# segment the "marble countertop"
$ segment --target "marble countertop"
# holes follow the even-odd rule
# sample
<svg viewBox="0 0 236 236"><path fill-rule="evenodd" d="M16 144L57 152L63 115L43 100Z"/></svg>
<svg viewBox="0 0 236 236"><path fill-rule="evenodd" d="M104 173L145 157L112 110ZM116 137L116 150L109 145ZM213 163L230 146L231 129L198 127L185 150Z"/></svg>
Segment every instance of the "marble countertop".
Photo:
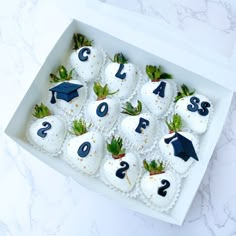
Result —
<svg viewBox="0 0 236 236"><path fill-rule="evenodd" d="M88 191L69 178L64 177L47 166L22 149L3 133L8 122L51 48L70 20L64 13L62 9L56 8L56 1L36 0L12 0L1 3L0 14L0 44L1 60L0 67L3 89L1 93L0 138L0 236L41 236L84 235L88 236L125 235L193 235L231 236L236 235L236 190L234 182L236 178L235 172L236 166L236 99L234 97L223 132L217 145L205 176L191 208L182 227L171 225L126 209L121 205L105 198L99 194ZM165 0L134 0L124 1L107 0L102 1L155 17L162 23L178 29L190 40L217 51L223 55L231 55L236 39L236 2L228 0Z"/></svg>

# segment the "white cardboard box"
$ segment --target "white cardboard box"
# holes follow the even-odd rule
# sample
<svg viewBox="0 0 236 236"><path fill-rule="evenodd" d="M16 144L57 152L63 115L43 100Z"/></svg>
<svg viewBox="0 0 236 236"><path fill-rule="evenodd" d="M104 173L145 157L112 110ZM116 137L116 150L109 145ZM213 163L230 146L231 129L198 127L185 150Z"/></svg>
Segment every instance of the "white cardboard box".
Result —
<svg viewBox="0 0 236 236"><path fill-rule="evenodd" d="M213 62L180 47L176 47L171 41L168 45L164 39L165 35L168 39L170 33L166 34L163 30L162 38L157 38L157 36L152 34L148 35L145 29L141 31L131 25L125 24L119 20L127 18L127 11L110 7L105 9L110 14L104 14L104 6L98 11L80 5L80 9L77 13L77 20L73 20L59 39L49 54L29 89L11 120L5 132L20 145L34 155L34 156L66 176L71 176L75 181L91 190L101 193L113 199L121 202L127 207L131 209L164 221L180 225L182 224L203 177L215 146L223 127L229 109L233 94L232 87L234 90L235 86L232 79L228 79L231 85L225 85L220 76L223 72L228 76L233 72L227 64L224 68L218 68L217 63L222 60L219 58ZM146 64L159 64L163 66L165 70L174 75L175 79L178 84L186 83L192 86L200 93L207 95L214 104L214 116L208 130L201 140L201 146L199 156L200 162L192 168L189 176L184 182L181 193L176 205L169 214L156 212L147 207L142 203L133 199L129 199L122 195L112 191L99 180L85 176L77 172L70 167L62 160L48 156L34 149L25 139L25 133L26 127L33 105L40 102L47 92L48 80L49 73L56 70L58 66L64 61L72 47L72 36L74 32L80 32L89 38L93 39L111 55L119 51L123 52L131 61L143 69ZM137 23L141 29L147 18L137 19ZM130 19L134 19L137 13L129 13ZM210 70L214 67L214 71Z"/></svg>

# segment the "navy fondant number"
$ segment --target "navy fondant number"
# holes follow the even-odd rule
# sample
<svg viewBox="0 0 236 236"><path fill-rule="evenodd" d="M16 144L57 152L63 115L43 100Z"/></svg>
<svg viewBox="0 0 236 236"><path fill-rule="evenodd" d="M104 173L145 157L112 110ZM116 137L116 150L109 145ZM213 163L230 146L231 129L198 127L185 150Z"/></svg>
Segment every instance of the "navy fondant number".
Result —
<svg viewBox="0 0 236 236"><path fill-rule="evenodd" d="M103 102L99 104L96 110L96 114L100 117L104 117L108 112L108 104L105 102Z"/></svg>
<svg viewBox="0 0 236 236"><path fill-rule="evenodd" d="M141 133L142 132L141 128L146 129L147 126L149 126L150 122L147 120L141 117L139 121L139 123L136 129L134 130L138 133Z"/></svg>
<svg viewBox="0 0 236 236"><path fill-rule="evenodd" d="M51 129L51 124L48 122L44 122L41 124L45 127L43 128L42 128L37 131L37 135L43 138L45 138L47 135L46 131L50 129Z"/></svg>
<svg viewBox="0 0 236 236"><path fill-rule="evenodd" d="M88 60L88 56L91 52L91 50L89 48L85 47L86 48L82 48L79 52L78 57L80 61L87 61ZM84 55L86 52L87 55L86 56Z"/></svg>
<svg viewBox="0 0 236 236"><path fill-rule="evenodd" d="M166 83L162 81L161 82L157 88L152 92L157 95L158 95L163 98L165 97L165 93Z"/></svg>
<svg viewBox="0 0 236 236"><path fill-rule="evenodd" d="M83 142L85 143L81 144L77 152L78 155L83 158L87 156L89 154L91 147L91 146L90 142Z"/></svg>
<svg viewBox="0 0 236 236"><path fill-rule="evenodd" d="M124 179L125 175L125 173L123 173L129 169L129 164L127 162L123 161L121 161L120 164L120 165L124 167L118 169L116 172L116 176L121 179Z"/></svg>
<svg viewBox="0 0 236 236"><path fill-rule="evenodd" d="M162 179L161 182L163 185L164 186L159 187L157 192L158 194L159 195L163 197L165 197L167 193L166 188L167 190L170 186L170 182L168 180L164 179Z"/></svg>
<svg viewBox="0 0 236 236"><path fill-rule="evenodd" d="M120 64L119 68L116 74L114 75L118 78L121 79L125 79L126 77L126 73L121 73L124 68L124 64Z"/></svg>
<svg viewBox="0 0 236 236"><path fill-rule="evenodd" d="M191 97L190 100L191 104L188 105L187 108L189 111L194 112L198 111L198 113L202 116L207 116L209 113L208 107L209 108L211 107L210 103L205 101L201 102L200 106L202 107L200 109L199 107L200 99L194 96L195 97Z"/></svg>

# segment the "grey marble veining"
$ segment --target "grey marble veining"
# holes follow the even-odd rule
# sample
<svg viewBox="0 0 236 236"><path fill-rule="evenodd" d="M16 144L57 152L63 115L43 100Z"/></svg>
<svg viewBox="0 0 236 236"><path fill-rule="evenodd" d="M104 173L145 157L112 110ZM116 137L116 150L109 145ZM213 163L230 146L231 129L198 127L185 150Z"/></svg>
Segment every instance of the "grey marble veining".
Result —
<svg viewBox="0 0 236 236"><path fill-rule="evenodd" d="M54 235L58 236L71 235L101 236L112 235L194 235L231 236L236 235L236 190L235 186L236 174L236 96L234 99L222 134L210 163L206 174L183 226L179 227L164 223L128 210L96 193L92 193L79 185L69 178L65 178L34 158L3 134L4 129L22 97L25 93L55 41L69 22L63 11L56 8L56 1L41 1L14 0L1 3L0 14L0 43L1 61L0 66L2 86L0 105L1 109L0 118L0 142L1 146L0 153L0 236L44 236ZM193 40L207 47L209 46L224 55L230 55L235 43L236 1L204 0L195 1L191 0L168 0L164 1L144 0L117 1L111 0L102 1L156 17L160 23L170 25L181 30L189 40ZM11 91L15 96L8 96Z"/></svg>

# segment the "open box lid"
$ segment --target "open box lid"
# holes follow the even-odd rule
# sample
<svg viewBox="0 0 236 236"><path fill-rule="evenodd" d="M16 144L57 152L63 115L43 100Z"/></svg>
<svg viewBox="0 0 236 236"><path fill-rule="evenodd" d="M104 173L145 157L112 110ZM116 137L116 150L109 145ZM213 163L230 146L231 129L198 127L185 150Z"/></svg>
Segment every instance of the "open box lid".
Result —
<svg viewBox="0 0 236 236"><path fill-rule="evenodd" d="M236 48L230 57L223 56L215 52L201 47L186 40L181 32L170 27L169 28L161 26L154 17L146 16L127 10L119 8L94 0L87 1L85 0L70 0L70 3L63 1L59 1L60 7L69 16L113 35L118 38L145 50L151 53L155 53L164 59L215 82L232 91L236 91L236 82L233 80L236 72Z"/></svg>

